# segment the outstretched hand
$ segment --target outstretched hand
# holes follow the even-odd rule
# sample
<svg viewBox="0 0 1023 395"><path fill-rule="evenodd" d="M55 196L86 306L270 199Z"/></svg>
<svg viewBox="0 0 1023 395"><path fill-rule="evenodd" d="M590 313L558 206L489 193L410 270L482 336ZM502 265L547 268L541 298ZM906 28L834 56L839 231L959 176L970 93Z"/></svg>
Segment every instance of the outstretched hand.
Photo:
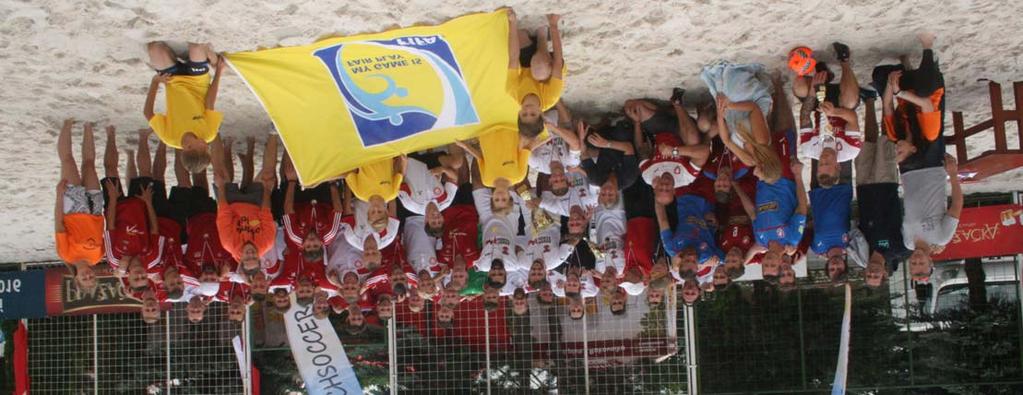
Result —
<svg viewBox="0 0 1023 395"><path fill-rule="evenodd" d="M115 201L121 196L121 192L116 182L112 179L105 180L105 184L107 188L107 192L108 200Z"/></svg>
<svg viewBox="0 0 1023 395"><path fill-rule="evenodd" d="M598 134L591 134L587 137L587 141L591 144L597 147L604 148L610 148L611 143L603 137Z"/></svg>
<svg viewBox="0 0 1023 395"><path fill-rule="evenodd" d="M950 154L946 153L944 158L945 162L944 166L949 177L958 177L958 163L956 158Z"/></svg>
<svg viewBox="0 0 1023 395"><path fill-rule="evenodd" d="M147 184L149 185L142 186L139 197L146 203L151 205L152 203L153 193L152 184Z"/></svg>

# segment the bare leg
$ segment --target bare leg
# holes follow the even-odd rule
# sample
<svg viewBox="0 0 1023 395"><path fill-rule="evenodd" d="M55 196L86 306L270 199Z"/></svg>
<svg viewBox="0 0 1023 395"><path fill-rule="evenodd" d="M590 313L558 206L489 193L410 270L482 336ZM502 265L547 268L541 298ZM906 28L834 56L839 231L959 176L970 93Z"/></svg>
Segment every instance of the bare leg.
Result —
<svg viewBox="0 0 1023 395"><path fill-rule="evenodd" d="M260 174L260 180L267 175L273 176L277 166L277 156L278 136L274 135L269 135L264 152L262 167Z"/></svg>
<svg viewBox="0 0 1023 395"><path fill-rule="evenodd" d="M176 56L168 45L162 41L155 41L147 44L147 51L150 59L149 60L150 66L157 70L161 70L169 68L176 64Z"/></svg>
<svg viewBox="0 0 1023 395"><path fill-rule="evenodd" d="M232 148L233 144L233 138L225 137L223 140L223 151L225 178L227 183L234 183L234 175L233 152Z"/></svg>
<svg viewBox="0 0 1023 395"><path fill-rule="evenodd" d="M136 164L138 168L139 176L144 177L152 177L153 175L152 171L151 158L148 139L151 132L149 129L140 129L138 132L138 151L136 159Z"/></svg>
<svg viewBox="0 0 1023 395"><path fill-rule="evenodd" d="M76 165L71 146L71 130L73 126L73 121L69 119L64 121L58 139L57 150L59 159L61 163L61 178L68 184L81 186L82 182L77 165Z"/></svg>
<svg viewBox="0 0 1023 395"><path fill-rule="evenodd" d="M209 44L189 43L188 46L188 54L190 62L201 62L210 61L212 66L216 59L215 53L211 57L212 50Z"/></svg>
<svg viewBox="0 0 1023 395"><path fill-rule="evenodd" d="M531 45L533 41L532 40L529 36L527 31L524 29L519 29L518 32L520 47L520 49L525 47Z"/></svg>
<svg viewBox="0 0 1023 395"><path fill-rule="evenodd" d="M82 185L88 190L100 190L100 185L95 166L96 153L95 148L93 125L92 123L86 123L82 143L82 156L81 169Z"/></svg>
<svg viewBox="0 0 1023 395"><path fill-rule="evenodd" d="M784 133L790 130L794 130L796 125L791 105L787 96L785 95L783 86L784 82L781 78L780 73L773 75L773 81L774 89L772 94L773 100L773 110L770 116L770 127L772 133Z"/></svg>
<svg viewBox="0 0 1023 395"><path fill-rule="evenodd" d="M859 85L851 66L851 61L852 60L841 62L842 75L840 81L840 90L839 103L841 107L849 109L855 109L859 102Z"/></svg>
<svg viewBox="0 0 1023 395"><path fill-rule="evenodd" d="M128 159L127 160L127 175L129 180L133 179L138 177L138 170L136 166L136 159L135 150L126 150Z"/></svg>
<svg viewBox="0 0 1023 395"><path fill-rule="evenodd" d="M203 171L198 173L191 173L192 181L192 187L198 187L203 188L209 191L209 183L207 177L207 171Z"/></svg>
<svg viewBox="0 0 1023 395"><path fill-rule="evenodd" d="M108 126L106 129L106 139L104 159L104 165L105 177L115 178L119 178L119 156L116 144L116 132L114 126Z"/></svg>
<svg viewBox="0 0 1023 395"><path fill-rule="evenodd" d="M188 188L192 186L192 181L188 171L184 167L181 160L181 150L175 150L174 161L174 173L177 180L177 185L184 188ZM204 170L203 174L206 172Z"/></svg>
<svg viewBox="0 0 1023 395"><path fill-rule="evenodd" d="M162 141L159 142L153 159L152 166L153 178L161 181L165 180L165 176L167 164L167 146Z"/></svg>
<svg viewBox="0 0 1023 395"><path fill-rule="evenodd" d="M794 95L798 98L804 98L810 94L811 84L811 77L797 77L793 81L792 90Z"/></svg>
<svg viewBox="0 0 1023 395"><path fill-rule="evenodd" d="M252 183L254 174L254 155L255 137L248 137L246 140L246 151L238 155L242 168L242 178L239 186L244 189L250 184Z"/></svg>

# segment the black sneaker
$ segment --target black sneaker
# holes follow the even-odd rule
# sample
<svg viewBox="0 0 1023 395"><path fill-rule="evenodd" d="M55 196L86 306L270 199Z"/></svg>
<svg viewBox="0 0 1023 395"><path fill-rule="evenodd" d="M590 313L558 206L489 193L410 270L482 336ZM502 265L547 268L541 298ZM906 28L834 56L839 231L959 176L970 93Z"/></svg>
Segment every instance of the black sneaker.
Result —
<svg viewBox="0 0 1023 395"><path fill-rule="evenodd" d="M672 89L672 94L669 100L672 103L677 103L682 106L683 99L684 93L685 95L686 89L677 87Z"/></svg>
<svg viewBox="0 0 1023 395"><path fill-rule="evenodd" d="M839 42L833 42L832 45L835 52L835 56L840 62L844 62L848 60L851 56L851 52L848 46Z"/></svg>

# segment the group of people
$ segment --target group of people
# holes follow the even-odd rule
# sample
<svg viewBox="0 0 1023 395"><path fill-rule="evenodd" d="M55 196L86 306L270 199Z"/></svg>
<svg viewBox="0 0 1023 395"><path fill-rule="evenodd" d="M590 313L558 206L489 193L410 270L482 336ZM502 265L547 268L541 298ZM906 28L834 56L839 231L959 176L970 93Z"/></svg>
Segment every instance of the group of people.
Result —
<svg viewBox="0 0 1023 395"><path fill-rule="evenodd" d="M828 275L835 284L845 283L851 270L863 270L865 286L879 287L903 260L914 279L925 281L933 267L931 258L952 238L963 203L954 159L946 155L941 139L945 88L932 50L934 35L922 34L923 59L916 69L899 63L875 67L870 87L862 88L852 70L850 48L839 43L832 44L841 78L808 47L790 51L790 73L770 72L761 65L719 62L704 68L701 76L713 99L705 104L690 104L684 90L676 87L668 100L640 99L625 101L622 115L610 115L591 125L577 118L561 100L566 75L557 15L533 32L520 28L514 12L509 12L508 93L521 104L517 126L446 146L373 162L312 188L301 186L288 152L278 155L278 135L268 135L258 172L255 166L255 139L249 138L238 158L242 176L235 180L233 142L217 133L224 115L214 108L225 61L206 44L191 44L182 60L162 41L148 44L150 64L156 69L143 110L151 128L138 131L138 147L127 155L127 190L120 176L116 131L106 127L105 178L96 176L93 125L85 122L80 168L71 152L72 119L64 123L58 142L61 171L55 211L56 249L84 293L96 288L95 265L105 261L121 279L125 291L143 301L142 319L155 324L163 302L185 302L189 321L199 322L210 302L227 302L229 319L243 320L247 305L257 301L284 313L296 303L320 317L341 313L350 333L359 333L369 321L391 319L397 309L418 312L428 308L440 326L450 326L461 301L481 297L485 310L508 308L514 315L528 314L531 297L540 305L562 304L571 319L582 319L589 298L601 298L613 314L624 314L630 295L660 307L675 288L686 305L743 277L749 265L759 265L763 279L786 291L797 284L793 265L811 251L826 258ZM174 149L173 167L177 185L166 189L167 149ZM800 108L796 119L783 83L787 77ZM167 96L164 114L155 113L154 104L161 85ZM813 163L807 192L800 157ZM859 220L851 222L853 194L858 195ZM151 133L160 139L154 154L149 149ZM945 185L951 182L952 204L947 206ZM862 129L856 110L863 105ZM876 117L879 96L883 122Z"/></svg>

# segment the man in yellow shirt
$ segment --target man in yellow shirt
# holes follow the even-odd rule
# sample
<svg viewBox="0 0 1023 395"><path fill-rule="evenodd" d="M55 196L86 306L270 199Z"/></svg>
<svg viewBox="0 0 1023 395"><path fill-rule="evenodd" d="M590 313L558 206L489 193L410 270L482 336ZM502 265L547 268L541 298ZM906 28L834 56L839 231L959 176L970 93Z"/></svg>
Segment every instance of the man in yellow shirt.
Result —
<svg viewBox="0 0 1023 395"><path fill-rule="evenodd" d="M143 112L150 126L161 140L168 146L182 150L182 164L192 173L204 172L210 161L208 143L215 139L224 115L214 109L220 79L225 62L213 51L209 44L188 43L188 60L180 61L166 42L152 42L147 45L151 65L157 72L150 85ZM166 85L166 107L165 114L155 114L154 107L157 92L161 83ZM210 83L209 65L216 67L216 73Z"/></svg>
<svg viewBox="0 0 1023 395"><path fill-rule="evenodd" d="M344 178L349 189L356 198L368 204L367 215L366 219L372 228L379 232L386 229L392 206L397 207L391 204L397 196L404 178L404 174L408 158L404 155L394 158L388 158L366 164L346 174Z"/></svg>
<svg viewBox="0 0 1023 395"><path fill-rule="evenodd" d="M513 10L509 9L509 66L506 90L521 106L518 115L518 124L519 132L523 137L531 139L539 135L544 129L543 112L553 107L559 100L564 88L564 63L561 40L558 25L560 18L556 13L547 15L553 51L552 56L547 56L546 34L538 34L535 44L537 53L532 56L528 65L522 64L525 59L520 60L521 44L520 36L528 37L524 32L520 32L517 25L517 18ZM548 75L545 80L536 79Z"/></svg>

